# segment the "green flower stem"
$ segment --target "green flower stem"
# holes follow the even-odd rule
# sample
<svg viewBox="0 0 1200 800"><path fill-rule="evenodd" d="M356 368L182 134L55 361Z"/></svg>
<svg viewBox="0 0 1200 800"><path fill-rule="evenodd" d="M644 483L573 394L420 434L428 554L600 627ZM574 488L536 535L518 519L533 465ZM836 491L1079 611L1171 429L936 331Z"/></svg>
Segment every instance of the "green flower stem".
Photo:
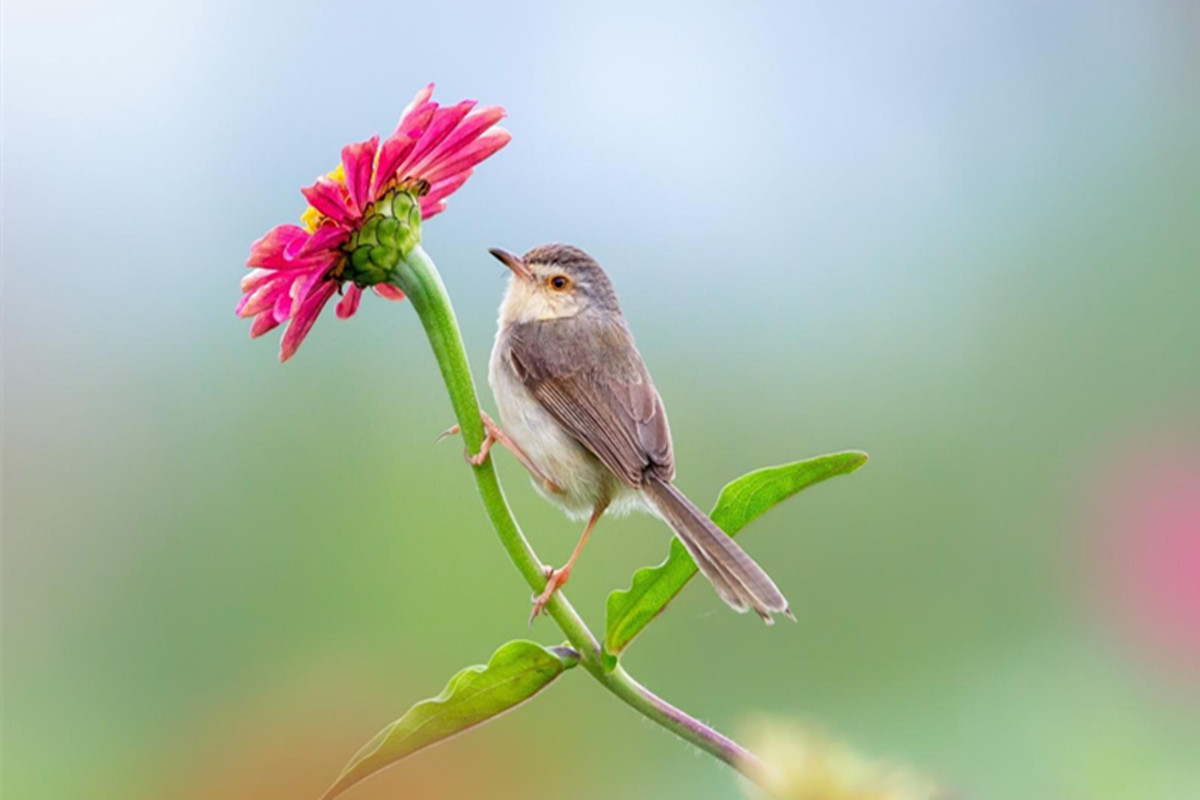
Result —
<svg viewBox="0 0 1200 800"><path fill-rule="evenodd" d="M561 591L557 591L547 605L547 611L580 656L580 662L594 678L629 706L687 741L737 769L754 782L764 785L765 767L754 755L723 735L661 699L642 686L619 665L606 665L598 640ZM457 322L447 293L434 263L418 244L400 264L393 283L408 295L425 329L449 393L451 402L468 451L478 452L485 435L476 391ZM516 522L499 482L491 458L472 470L487 513L508 555L532 590L540 593L546 586L544 567Z"/></svg>

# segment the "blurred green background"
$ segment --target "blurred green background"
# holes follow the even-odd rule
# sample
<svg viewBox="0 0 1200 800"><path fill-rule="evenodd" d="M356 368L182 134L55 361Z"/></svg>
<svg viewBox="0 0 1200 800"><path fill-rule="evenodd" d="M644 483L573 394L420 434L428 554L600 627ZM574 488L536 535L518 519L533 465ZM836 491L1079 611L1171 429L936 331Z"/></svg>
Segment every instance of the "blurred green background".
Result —
<svg viewBox="0 0 1200 800"><path fill-rule="evenodd" d="M866 469L804 493L753 525L742 540L786 591L800 622L769 629L727 611L707 586L696 582L627 652L628 669L666 698L735 734L763 711L823 727L866 753L906 762L973 797L1170 800L1200 797L1200 674L1187 603L1156 608L1178 624L1149 641L1123 611L1122 559L1105 560L1103 541L1150 541L1152 530L1117 524L1105 505L1139 468L1200 454L1200 17L1193 2L737 4L472 5L12 0L3 6L3 786L5 798L314 798L381 725L510 638L562 639L545 618L526 629L529 595L487 525L457 444L432 444L451 414L412 309L370 298L352 323L323 318L291 364L276 363L277 336L253 342L233 312L249 242L305 207L297 189L336 163L341 145L390 128L417 87L435 79L443 103L467 96L506 105L514 137L425 229L425 242L448 282L477 374L483 373L505 275L485 250L568 240L607 266L671 415L681 486L704 507L729 479L754 468L850 447L872 454ZM414 758L354 790L353 798L730 798L740 791L733 773L651 726L576 671L520 711ZM567 592L598 630L607 592L667 552L662 523L642 518L603 522ZM563 561L578 530L534 494L513 458L497 457L516 511L545 561Z"/></svg>

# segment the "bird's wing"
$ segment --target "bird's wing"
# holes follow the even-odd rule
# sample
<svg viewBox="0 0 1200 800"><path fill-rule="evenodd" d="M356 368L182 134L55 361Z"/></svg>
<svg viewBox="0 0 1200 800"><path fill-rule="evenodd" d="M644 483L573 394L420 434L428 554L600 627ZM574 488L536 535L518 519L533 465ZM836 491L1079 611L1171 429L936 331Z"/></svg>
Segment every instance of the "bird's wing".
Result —
<svg viewBox="0 0 1200 800"><path fill-rule="evenodd" d="M627 485L640 488L649 474L671 481L674 471L671 439L663 405L625 324L580 317L514 325L507 336L507 356L515 372L530 392L557 421Z"/></svg>

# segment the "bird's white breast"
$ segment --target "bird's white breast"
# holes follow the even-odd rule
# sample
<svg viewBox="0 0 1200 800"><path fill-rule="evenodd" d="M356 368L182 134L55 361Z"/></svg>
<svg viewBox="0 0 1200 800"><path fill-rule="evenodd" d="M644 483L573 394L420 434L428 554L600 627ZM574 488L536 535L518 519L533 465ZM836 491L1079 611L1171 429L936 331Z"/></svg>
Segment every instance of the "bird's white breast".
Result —
<svg viewBox="0 0 1200 800"><path fill-rule="evenodd" d="M610 471L569 433L533 396L515 372L503 348L501 330L489 361L489 380L500 414L502 427L541 471L563 491L559 493L548 492L535 477L533 484L543 496L562 507L570 516L586 519L601 500L614 502L613 511L626 505L627 495L636 494L622 485Z"/></svg>

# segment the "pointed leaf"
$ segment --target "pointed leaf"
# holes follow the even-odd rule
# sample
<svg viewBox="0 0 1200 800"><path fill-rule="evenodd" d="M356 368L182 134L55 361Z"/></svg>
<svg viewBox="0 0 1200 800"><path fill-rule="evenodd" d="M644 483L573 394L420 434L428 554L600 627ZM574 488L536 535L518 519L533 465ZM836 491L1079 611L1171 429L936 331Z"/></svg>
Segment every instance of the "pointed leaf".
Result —
<svg viewBox="0 0 1200 800"><path fill-rule="evenodd" d="M489 720L519 705L546 687L565 670L577 665L579 655L567 647L545 648L533 642L517 640L505 644L493 654L488 664L469 667L453 676L441 694L412 706L402 717L382 730L356 753L332 787L323 795L322 800L331 800L353 785L415 752Z"/></svg>
<svg viewBox="0 0 1200 800"><path fill-rule="evenodd" d="M724 487L710 516L714 523L731 536L775 505L807 487L835 476L853 472L867 462L867 455L860 451L846 451L780 466L764 468L744 475ZM611 655L619 654L632 640L682 589L697 571L695 564L677 540L672 540L667 560L655 567L642 568L634 574L630 589L613 591L608 597L605 651Z"/></svg>

